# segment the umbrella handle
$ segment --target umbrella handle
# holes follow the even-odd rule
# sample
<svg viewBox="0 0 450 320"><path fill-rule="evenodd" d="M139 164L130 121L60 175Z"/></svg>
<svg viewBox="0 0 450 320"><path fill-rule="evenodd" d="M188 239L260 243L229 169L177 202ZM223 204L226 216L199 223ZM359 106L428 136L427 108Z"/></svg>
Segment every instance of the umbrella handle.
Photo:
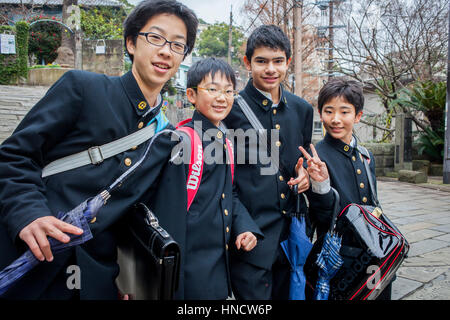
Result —
<svg viewBox="0 0 450 320"><path fill-rule="evenodd" d="M335 190L332 186L331 189L333 191L334 195L334 199L333 214L330 225L329 232L333 234L335 229L337 218L339 214L340 204L340 198L339 194L336 189Z"/></svg>

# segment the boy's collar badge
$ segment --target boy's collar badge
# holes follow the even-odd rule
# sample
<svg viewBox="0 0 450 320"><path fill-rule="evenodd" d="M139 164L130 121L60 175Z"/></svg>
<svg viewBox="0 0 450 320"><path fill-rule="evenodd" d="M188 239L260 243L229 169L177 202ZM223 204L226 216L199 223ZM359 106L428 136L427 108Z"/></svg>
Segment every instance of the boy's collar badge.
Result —
<svg viewBox="0 0 450 320"><path fill-rule="evenodd" d="M349 145L345 145L344 147L344 151L348 152L350 148Z"/></svg>
<svg viewBox="0 0 450 320"><path fill-rule="evenodd" d="M138 107L140 110L144 110L147 106L147 103L145 101L141 101L138 105Z"/></svg>
<svg viewBox="0 0 450 320"><path fill-rule="evenodd" d="M262 102L263 105L266 106L267 106L268 102L267 98L266 100L265 98Z"/></svg>

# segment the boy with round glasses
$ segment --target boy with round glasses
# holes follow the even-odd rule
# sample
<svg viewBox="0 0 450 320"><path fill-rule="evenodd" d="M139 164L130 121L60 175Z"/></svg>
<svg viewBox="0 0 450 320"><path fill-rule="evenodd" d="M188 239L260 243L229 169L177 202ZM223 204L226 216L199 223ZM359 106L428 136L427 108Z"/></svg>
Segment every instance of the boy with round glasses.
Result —
<svg viewBox="0 0 450 320"><path fill-rule="evenodd" d="M42 262L6 293L6 299L117 299L118 295L115 279L118 274L116 236L113 226L127 209L141 198L148 188L147 181L151 180L158 170L149 170L144 162L139 175L134 175L115 192L90 225L93 237L89 242L53 256L47 236L66 243L70 240L67 234L80 234L82 231L57 219L58 212L66 212L103 189L141 158L146 148L146 143L102 160L97 165L89 164L42 178L43 168L53 161L109 143L142 129L148 124L157 121L157 130L167 127L168 122L161 112L162 100L160 92L165 83L175 74L184 58L194 48L198 21L193 11L177 1L156 1L144 1L137 5L124 22L124 39L126 49L133 63L132 70L121 77L113 77L77 70L68 72L58 80L24 118L12 135L0 147L0 270L8 265L27 248ZM67 285L70 265L76 265L81 272L79 276L79 285L74 288ZM150 44L142 33L154 33L155 37ZM153 166L164 165L153 162Z"/></svg>
<svg viewBox="0 0 450 320"><path fill-rule="evenodd" d="M160 223L171 236L179 243L181 250L181 262L179 287L175 295L175 299L198 300L224 300L232 294L229 264L229 249L233 248L239 251L251 251L257 244L257 237L262 238L261 232L251 218L248 212L233 192L234 166L232 147L222 121L229 113L233 104L236 81L233 69L224 61L208 57L193 64L187 73L187 98L196 107L191 120L187 119L180 124L177 131L182 137L181 150L174 149L173 155L162 170L158 179L147 183L158 186L147 193L149 197L144 201L158 217ZM169 140L168 136L161 136L157 141L159 146L163 140ZM175 136L171 141L179 141ZM168 148L168 155L173 151ZM156 160L151 157L150 161Z"/></svg>

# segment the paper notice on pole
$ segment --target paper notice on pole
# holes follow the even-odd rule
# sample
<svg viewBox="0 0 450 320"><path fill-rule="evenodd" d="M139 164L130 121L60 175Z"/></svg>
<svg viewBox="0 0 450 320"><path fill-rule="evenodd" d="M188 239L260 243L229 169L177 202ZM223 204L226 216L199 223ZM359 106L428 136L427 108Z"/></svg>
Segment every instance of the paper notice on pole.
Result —
<svg viewBox="0 0 450 320"><path fill-rule="evenodd" d="M0 34L0 53L3 54L16 54L15 41L15 37L14 35L6 34Z"/></svg>

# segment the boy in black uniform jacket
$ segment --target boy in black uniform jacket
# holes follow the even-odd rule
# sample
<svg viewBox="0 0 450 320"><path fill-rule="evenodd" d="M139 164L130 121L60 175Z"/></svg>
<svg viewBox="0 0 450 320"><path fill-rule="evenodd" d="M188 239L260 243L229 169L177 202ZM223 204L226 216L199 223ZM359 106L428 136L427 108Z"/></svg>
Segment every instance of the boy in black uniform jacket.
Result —
<svg viewBox="0 0 450 320"><path fill-rule="evenodd" d="M361 86L355 81L348 81L340 79L331 79L320 91L318 99L318 108L321 120L327 132L323 140L319 142L315 148L311 144L312 158L305 149L300 148L307 160L312 192L308 193L310 204L310 218L317 223L317 233L319 238L328 231L333 210L334 196L330 186L337 190L340 196L340 211L352 202L363 205L374 205L367 175L371 174L376 188L375 167L375 159L369 150L370 160L370 172L366 172L364 164L365 158L357 149L357 140L352 134L354 124L359 122L363 112L364 98ZM391 293L391 284L390 284L377 299L390 299ZM346 245L352 244L342 243Z"/></svg>
<svg viewBox="0 0 450 320"><path fill-rule="evenodd" d="M187 97L196 109L191 120L184 125L194 129L200 138L203 149L203 169L196 194L188 210L186 199L189 200L186 183L194 172L189 172L190 148L193 137L183 134L182 152L174 155L159 180L155 194L151 195L147 202L149 206L158 217L162 226L167 230L180 245L182 251L180 281L180 285L175 295L175 299L209 299L224 300L231 295L231 285L229 267L229 247L251 251L257 243L256 233L262 238L261 232L237 197L233 193L233 180L231 166L228 157L234 154L228 154L226 139L226 131L221 121L230 112L233 102L236 82L234 72L227 63L218 59L209 58L199 61L190 67L187 77ZM168 209L168 202L173 203L184 203L184 210L176 210ZM185 175L184 183L174 182L180 171ZM169 139L163 135L162 139Z"/></svg>
<svg viewBox="0 0 450 320"><path fill-rule="evenodd" d="M81 71L68 72L51 87L47 93L28 113L12 135L0 147L0 271L29 247L37 258L43 262L22 278L6 294L5 298L14 299L118 299L118 294L115 279L118 275L116 235L113 231L113 226L131 205L139 201L148 188L148 181L153 179L165 162L145 162L129 180L112 193L110 201L100 210L95 221L90 224L94 238L84 244L53 256L46 237L52 237L62 242L69 242L67 233L80 234L80 230L57 219L58 212L66 212L88 198L96 195L141 158L148 142L106 159L98 165L90 164L43 178L42 169L52 161L111 142L140 130L155 118L160 128L167 124L160 112L162 102L160 91L164 85L176 72L183 59L194 47L198 22L194 12L177 1L142 1L130 14L124 23L124 39L127 50L133 62L132 70L120 78ZM70 289L66 285L69 275L67 271L70 265L78 265L79 271L80 288ZM152 149L152 157L162 157L166 148Z"/></svg>
<svg viewBox="0 0 450 320"><path fill-rule="evenodd" d="M313 108L309 103L285 90L281 83L284 79L291 60L290 42L281 29L273 24L256 28L247 41L247 48L244 63L252 75L245 88L240 94L247 103L267 132L269 150L259 144L259 140L254 144L235 139L236 158L239 163L240 156L245 155L245 162L236 164L236 189L240 199L264 234L264 240L258 242L258 246L250 252L232 252L231 261L233 291L236 299L288 299L290 267L279 243L287 238L291 219L290 214L295 211L295 201L296 197L290 189L290 185L299 184L299 192L305 192L309 187L309 179L302 165L303 159L297 147L302 146L309 148L312 132ZM236 100L232 110L224 121L229 129L233 129L237 138L239 129L249 133L253 128ZM259 156L256 163L251 161L252 155L263 153L271 157L272 162L268 164ZM302 211L306 208L302 196Z"/></svg>

